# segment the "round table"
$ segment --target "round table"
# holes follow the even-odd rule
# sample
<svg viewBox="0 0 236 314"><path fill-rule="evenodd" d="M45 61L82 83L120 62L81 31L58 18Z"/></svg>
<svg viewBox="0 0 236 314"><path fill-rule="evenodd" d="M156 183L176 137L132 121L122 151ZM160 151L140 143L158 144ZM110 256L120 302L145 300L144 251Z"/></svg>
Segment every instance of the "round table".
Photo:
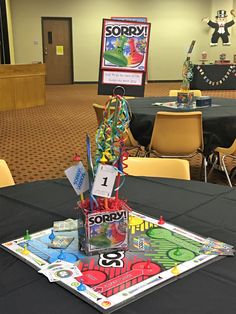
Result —
<svg viewBox="0 0 236 314"><path fill-rule="evenodd" d="M204 138L204 144L205 148L204 151L207 157L217 146L229 147L233 142L236 137L236 99L216 98L212 98L212 102L213 106L204 108L198 107L195 109L175 109L162 106L154 106L153 104L157 102L160 103L175 101L177 97L171 97L167 96L165 97L154 97L136 98L128 101L131 109L132 115L130 126L131 131L135 139L142 145L146 147L150 142L155 116L158 111L180 112L187 111L201 111L202 113Z"/></svg>
<svg viewBox="0 0 236 314"><path fill-rule="evenodd" d="M165 220L205 237L211 237L236 246L236 190L228 187L193 181L135 177L127 177L124 185L120 191L120 197L128 200L129 206L135 210L157 218L162 214ZM236 284L236 257L226 257L186 276L161 288L151 292L120 309L116 313L134 313L141 314L146 312L164 314L199 313L203 314L212 313L219 314L223 313L234 314L236 310L235 288ZM22 236L27 228L32 233L52 226L53 221L78 217L75 208L78 197L66 179L61 180L39 181L0 189L0 243L12 240ZM0 304L1 312L5 314L37 314L48 313L64 314L85 313L89 314L98 313L98 311L59 285L52 283L28 265L7 252L0 247Z"/></svg>

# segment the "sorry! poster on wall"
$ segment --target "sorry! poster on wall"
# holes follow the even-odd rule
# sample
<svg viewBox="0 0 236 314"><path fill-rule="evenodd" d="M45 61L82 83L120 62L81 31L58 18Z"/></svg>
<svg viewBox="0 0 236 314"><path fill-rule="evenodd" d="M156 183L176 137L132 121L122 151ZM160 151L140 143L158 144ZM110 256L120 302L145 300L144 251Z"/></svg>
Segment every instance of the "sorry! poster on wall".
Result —
<svg viewBox="0 0 236 314"><path fill-rule="evenodd" d="M104 19L103 24L101 49L98 94L113 94L113 91L116 86L122 86L124 91L125 95L136 96L144 96L144 91L145 79L147 68L148 51L150 31L150 23L144 22L126 20Z"/></svg>

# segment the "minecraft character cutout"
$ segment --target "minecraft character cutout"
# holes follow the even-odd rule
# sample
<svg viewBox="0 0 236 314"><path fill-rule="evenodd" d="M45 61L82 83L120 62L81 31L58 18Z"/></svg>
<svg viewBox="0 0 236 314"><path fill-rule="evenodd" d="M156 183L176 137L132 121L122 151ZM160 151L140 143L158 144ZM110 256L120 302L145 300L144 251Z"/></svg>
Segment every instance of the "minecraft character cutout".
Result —
<svg viewBox="0 0 236 314"><path fill-rule="evenodd" d="M235 23L234 19L236 15L234 10L231 10L230 12L232 16L233 17L231 21L227 22L227 15L226 10L218 10L217 13L216 18L216 22L211 21L208 17L203 17L202 21L207 23L210 27L214 28L214 31L211 38L211 41L210 45L213 46L217 46L219 38L223 39L222 40L223 45L228 46L232 44L229 40L229 33L228 28L234 25Z"/></svg>

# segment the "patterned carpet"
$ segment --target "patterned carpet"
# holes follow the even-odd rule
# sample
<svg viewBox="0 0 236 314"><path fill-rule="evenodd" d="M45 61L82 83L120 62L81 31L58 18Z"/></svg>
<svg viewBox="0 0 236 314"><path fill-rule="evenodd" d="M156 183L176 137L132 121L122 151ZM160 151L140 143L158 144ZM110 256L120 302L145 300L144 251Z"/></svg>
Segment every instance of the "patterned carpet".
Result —
<svg viewBox="0 0 236 314"><path fill-rule="evenodd" d="M85 137L87 132L90 135L92 144L92 152L94 155L95 145L94 138L96 127L96 118L91 104L95 102L102 104L106 102L108 96L97 96L97 84L76 84L72 85L54 86L50 85L46 87L46 105L23 109L0 112L0 158L6 160L11 170L16 183L20 183L37 180L57 178L64 176L64 170L72 164L73 155L77 152L86 165L86 160ZM149 83L146 87L145 96L161 96L168 95L169 89L179 89L180 83ZM200 155L191 161L191 171L192 179L199 180L200 170ZM202 94L218 97L236 98L236 91L207 91ZM209 181L222 184L226 182L223 174L219 172L215 171Z"/></svg>

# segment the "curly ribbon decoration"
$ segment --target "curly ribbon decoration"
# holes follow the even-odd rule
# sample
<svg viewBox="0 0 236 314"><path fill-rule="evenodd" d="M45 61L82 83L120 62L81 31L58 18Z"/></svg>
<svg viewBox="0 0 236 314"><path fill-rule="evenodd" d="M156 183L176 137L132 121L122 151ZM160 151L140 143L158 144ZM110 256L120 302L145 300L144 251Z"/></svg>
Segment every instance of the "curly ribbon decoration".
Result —
<svg viewBox="0 0 236 314"><path fill-rule="evenodd" d="M187 58L184 63L183 65L182 74L183 80L181 85L181 89L184 90L189 90L190 84L193 78L193 68L194 66L191 61Z"/></svg>
<svg viewBox="0 0 236 314"><path fill-rule="evenodd" d="M103 120L98 129L96 135L96 144L97 146L95 158L95 169L100 162L116 166L115 165L123 152L121 150L121 142L125 140L124 136L127 128L129 124L130 118L129 110L127 101L122 97L117 95L110 98L105 105Z"/></svg>
<svg viewBox="0 0 236 314"><path fill-rule="evenodd" d="M128 175L124 170L124 169L128 168L128 166L125 162L128 158L129 154L126 150L123 155L122 163L123 171L124 174L127 175Z"/></svg>
<svg viewBox="0 0 236 314"><path fill-rule="evenodd" d="M96 135L96 143L97 147L95 157L95 169L97 168L99 163L112 165L117 170L118 174L116 179L115 198L113 208L119 208L120 201L119 198L119 190L124 183L124 178L121 183L121 177L123 173L123 157L126 153L125 152L125 147L124 143L126 138L125 139L126 130L128 127L130 120L130 113L128 103L125 98L119 95L116 95L109 98L104 108L103 120L98 129ZM108 200L104 198L105 208L109 208L108 204L109 204Z"/></svg>

